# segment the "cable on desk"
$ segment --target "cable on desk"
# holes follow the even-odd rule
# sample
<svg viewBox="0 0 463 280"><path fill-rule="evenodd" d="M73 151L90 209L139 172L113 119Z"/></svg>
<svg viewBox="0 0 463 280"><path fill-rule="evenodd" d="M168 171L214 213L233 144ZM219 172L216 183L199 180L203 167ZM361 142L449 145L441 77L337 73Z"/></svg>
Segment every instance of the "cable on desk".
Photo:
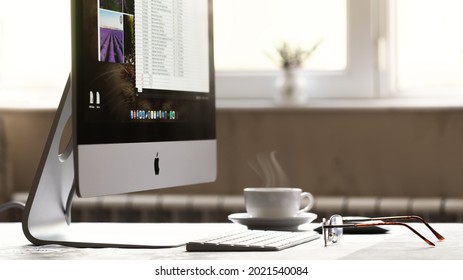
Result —
<svg viewBox="0 0 463 280"><path fill-rule="evenodd" d="M16 201L12 201L2 204L0 204L0 212L6 211L7 210L11 208L17 208L23 210L25 209L25 203Z"/></svg>

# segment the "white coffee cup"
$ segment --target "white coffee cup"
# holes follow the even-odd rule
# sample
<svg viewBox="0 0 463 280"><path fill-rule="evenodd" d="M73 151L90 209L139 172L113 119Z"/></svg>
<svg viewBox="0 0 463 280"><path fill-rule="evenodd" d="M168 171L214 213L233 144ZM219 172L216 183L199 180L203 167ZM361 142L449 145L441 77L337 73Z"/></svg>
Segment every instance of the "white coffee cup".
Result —
<svg viewBox="0 0 463 280"><path fill-rule="evenodd" d="M278 188L260 187L262 188L245 188L244 193L245 205L247 213L252 217L257 218L289 218L310 210L314 203L314 197L308 192L304 192L299 188L288 188L284 187ZM307 201L305 206L301 208L301 204L303 200Z"/></svg>

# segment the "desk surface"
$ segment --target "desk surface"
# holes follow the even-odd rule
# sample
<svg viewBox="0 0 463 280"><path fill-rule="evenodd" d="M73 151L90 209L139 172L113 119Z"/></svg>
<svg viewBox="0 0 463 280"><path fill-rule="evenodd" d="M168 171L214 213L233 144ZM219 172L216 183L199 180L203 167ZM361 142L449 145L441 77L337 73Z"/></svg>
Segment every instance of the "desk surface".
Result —
<svg viewBox="0 0 463 280"><path fill-rule="evenodd" d="M463 224L433 224L433 227L445 237L445 241L440 242L423 226L416 223L412 226L432 241L436 243L436 247L430 247L406 228L391 225L389 233L372 235L345 235L339 243L324 247L323 238L278 252L187 252L184 246L167 249L119 249L115 248L95 249L84 249L65 247L57 245L34 246L24 237L20 223L5 223L0 225L0 259L12 260L17 259L34 260L38 259L79 260L93 260L97 259L112 260L212 260L287 260L291 259L298 260L367 259L390 259L395 260L402 259L417 260L415 259L444 260L454 259L463 260ZM225 231L243 229L240 225L225 223L223 224L200 224L199 227L206 236L210 235L211 229ZM187 234L192 226L198 228L198 224L182 224L185 230L176 234ZM306 225L308 229L312 225Z"/></svg>

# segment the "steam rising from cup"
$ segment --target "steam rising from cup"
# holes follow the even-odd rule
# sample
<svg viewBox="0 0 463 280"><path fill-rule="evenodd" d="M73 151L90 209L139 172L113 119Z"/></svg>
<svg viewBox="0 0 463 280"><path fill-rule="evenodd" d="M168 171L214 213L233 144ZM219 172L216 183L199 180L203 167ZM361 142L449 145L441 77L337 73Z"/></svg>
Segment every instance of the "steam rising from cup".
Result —
<svg viewBox="0 0 463 280"><path fill-rule="evenodd" d="M255 161L247 161L252 170L257 173L262 182L262 186L267 187L287 187L291 185L289 178L280 164L277 159L276 156L277 151L273 151L269 153L261 153L257 154Z"/></svg>

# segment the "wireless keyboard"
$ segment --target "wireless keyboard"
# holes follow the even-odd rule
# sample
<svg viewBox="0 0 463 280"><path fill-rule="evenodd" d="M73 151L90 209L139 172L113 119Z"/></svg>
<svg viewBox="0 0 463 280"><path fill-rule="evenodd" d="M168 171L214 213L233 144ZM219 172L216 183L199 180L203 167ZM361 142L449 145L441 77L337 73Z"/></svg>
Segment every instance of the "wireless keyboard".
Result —
<svg viewBox="0 0 463 280"><path fill-rule="evenodd" d="M285 231L257 230L247 230L243 231L232 233L187 243L186 246L187 251L276 251L281 250L314 240L319 238L320 234L314 231L291 232Z"/></svg>

